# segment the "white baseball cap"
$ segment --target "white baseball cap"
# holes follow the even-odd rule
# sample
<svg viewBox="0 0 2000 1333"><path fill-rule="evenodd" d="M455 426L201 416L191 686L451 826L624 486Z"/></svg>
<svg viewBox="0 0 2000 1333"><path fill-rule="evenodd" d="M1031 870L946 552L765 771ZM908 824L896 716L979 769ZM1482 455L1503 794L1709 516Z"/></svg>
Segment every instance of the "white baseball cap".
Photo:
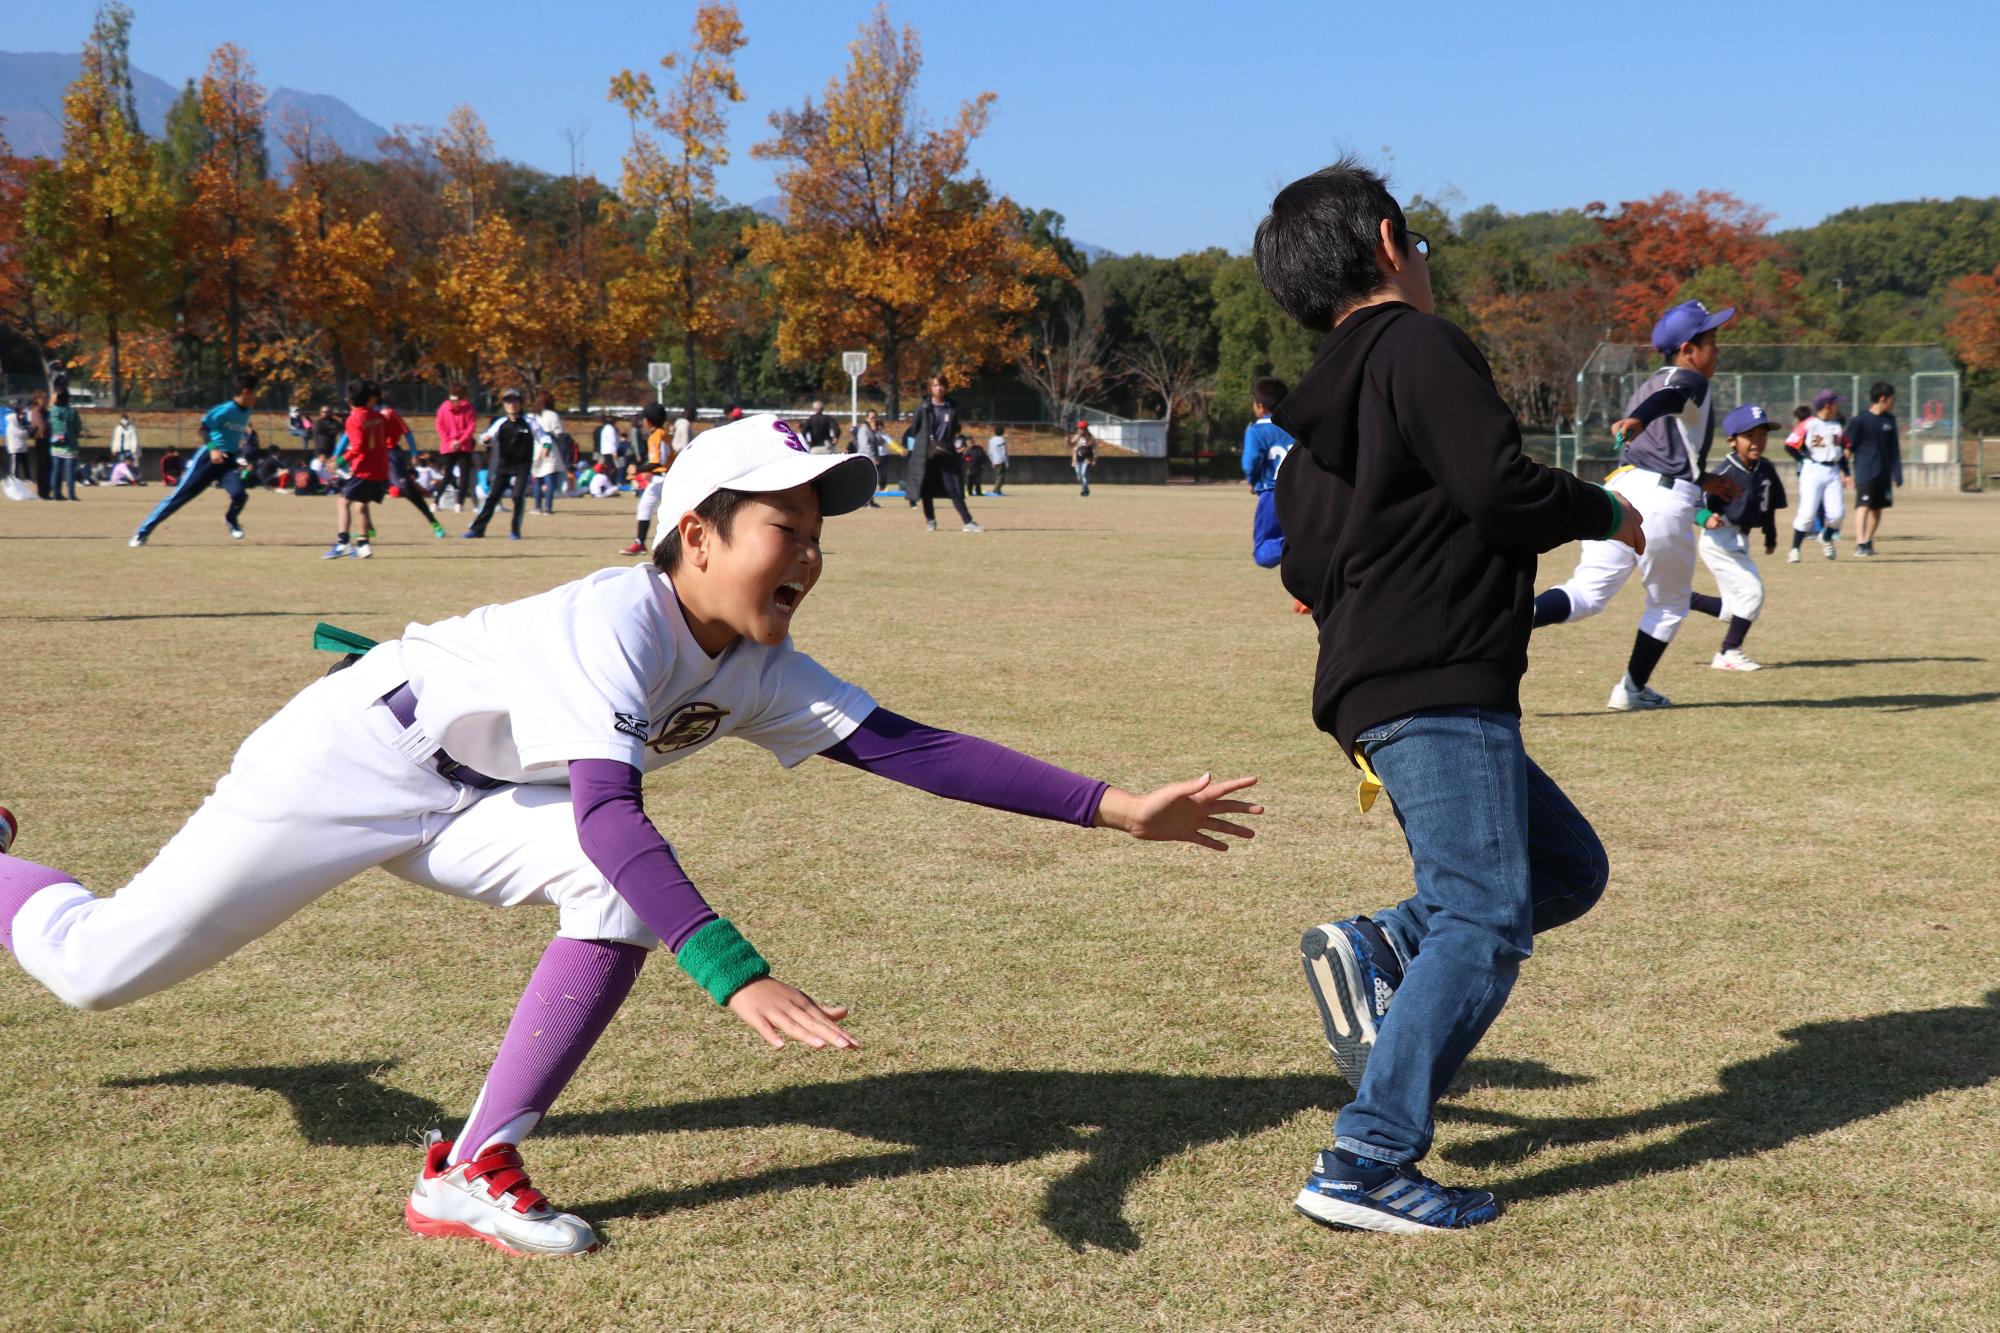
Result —
<svg viewBox="0 0 2000 1333"><path fill-rule="evenodd" d="M787 422L773 413L746 416L703 432L677 453L663 483L654 547L676 528L680 519L722 488L748 492L778 492L809 482L815 486L823 516L835 516L863 508L873 497L878 479L874 463L866 454L815 455Z"/></svg>

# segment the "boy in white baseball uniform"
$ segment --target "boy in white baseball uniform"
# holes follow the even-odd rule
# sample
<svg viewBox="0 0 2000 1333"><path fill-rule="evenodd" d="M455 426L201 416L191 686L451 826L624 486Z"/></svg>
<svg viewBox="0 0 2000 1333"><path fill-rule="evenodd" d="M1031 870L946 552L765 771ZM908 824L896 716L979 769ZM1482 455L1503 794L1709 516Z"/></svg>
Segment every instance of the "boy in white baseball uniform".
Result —
<svg viewBox="0 0 2000 1333"><path fill-rule="evenodd" d="M1710 664L1715 670L1758 671L1762 666L1745 655L1741 648L1764 603L1762 579L1748 547L1751 531L1762 530L1766 555L1776 552L1776 511L1789 503L1775 467L1763 456L1773 423L1760 404L1744 404L1730 413L1722 426L1731 448L1716 471L1739 487L1736 499L1698 512L1700 558L1716 579L1719 596L1693 594L1692 609L1728 620L1722 644Z"/></svg>
<svg viewBox="0 0 2000 1333"><path fill-rule="evenodd" d="M821 519L861 508L875 484L873 464L857 455L810 455L788 424L764 415L704 434L673 469L651 564L602 570L544 593L405 631L309 686L246 740L211 797L149 865L117 895L97 899L61 871L0 854L0 940L27 972L72 1006L98 1010L131 1002L211 967L355 874L375 866L426 887L495 905L552 904L560 919L461 1135L431 1142L405 1217L416 1233L474 1237L511 1253L574 1254L602 1243L584 1220L555 1210L530 1184L516 1145L541 1119L629 992L647 953L665 943L693 979L776 1048L788 1038L816 1048L856 1046L840 1025L847 1013L777 980L749 941L705 902L643 810L641 776L731 734L763 746L788 768L816 754L938 794L1032 815L1221 849L1220 835L1251 836L1224 815L1261 813L1261 806L1223 798L1255 781L1194 779L1139 796L1053 767L1000 745L902 719L792 647L790 623L821 574Z"/></svg>
<svg viewBox="0 0 2000 1333"><path fill-rule="evenodd" d="M1849 451L1848 440L1838 420L1840 397L1833 390L1822 390L1813 397L1814 414L1801 423L1793 437L1798 441L1792 452L1800 461L1800 501L1794 516L1792 544L1786 561L1793 564L1800 562L1800 547L1819 519L1823 554L1828 561L1836 558L1839 525L1844 515L1843 470Z"/></svg>
<svg viewBox="0 0 2000 1333"><path fill-rule="evenodd" d="M1667 362L1641 385L1627 405L1627 416L1614 424L1614 436L1624 447L1624 465L1607 477L1606 486L1644 515L1644 553L1618 541L1586 541L1571 579L1535 598L1534 628L1583 619L1602 611L1637 569L1647 597L1626 673L1608 697L1608 708L1625 711L1666 707L1670 700L1647 682L1689 611L1696 554L1695 512L1708 495L1726 502L1736 497L1735 485L1705 470L1714 427L1710 381L1720 362L1717 331L1735 315L1732 307L1712 314L1699 301L1687 301L1666 310L1652 331L1652 343Z"/></svg>

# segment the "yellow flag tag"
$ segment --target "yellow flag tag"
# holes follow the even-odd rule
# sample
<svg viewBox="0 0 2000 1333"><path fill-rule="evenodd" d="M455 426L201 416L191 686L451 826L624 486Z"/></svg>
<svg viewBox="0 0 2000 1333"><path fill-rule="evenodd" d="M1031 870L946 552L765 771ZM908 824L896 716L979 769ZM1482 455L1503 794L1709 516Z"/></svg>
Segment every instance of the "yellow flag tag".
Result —
<svg viewBox="0 0 2000 1333"><path fill-rule="evenodd" d="M1363 776L1362 780L1357 787L1357 800L1360 813L1367 814L1370 810L1383 789L1380 780L1373 772L1365 756L1357 749L1353 757Z"/></svg>

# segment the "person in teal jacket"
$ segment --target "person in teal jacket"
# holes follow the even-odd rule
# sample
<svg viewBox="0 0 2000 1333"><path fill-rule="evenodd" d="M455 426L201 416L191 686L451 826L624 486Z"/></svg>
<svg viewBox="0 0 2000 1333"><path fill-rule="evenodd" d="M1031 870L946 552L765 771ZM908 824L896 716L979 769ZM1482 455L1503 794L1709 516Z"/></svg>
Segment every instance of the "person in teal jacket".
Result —
<svg viewBox="0 0 2000 1333"><path fill-rule="evenodd" d="M219 485L232 497L224 518L232 539L243 539L244 533L238 521L248 497L238 466L257 383L256 376L246 372L238 377L234 396L209 410L201 419L202 445L194 451L179 483L145 519L127 545L142 548L154 531L175 512L211 485Z"/></svg>

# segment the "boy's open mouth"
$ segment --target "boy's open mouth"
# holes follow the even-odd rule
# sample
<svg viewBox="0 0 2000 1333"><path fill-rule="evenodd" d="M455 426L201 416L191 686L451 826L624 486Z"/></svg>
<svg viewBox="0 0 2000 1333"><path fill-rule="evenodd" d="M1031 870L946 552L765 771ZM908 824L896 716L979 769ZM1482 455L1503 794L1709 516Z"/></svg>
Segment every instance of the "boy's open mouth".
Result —
<svg viewBox="0 0 2000 1333"><path fill-rule="evenodd" d="M791 581L779 586L774 595L774 601L782 612L789 614L796 609L806 592L804 584L798 581Z"/></svg>

